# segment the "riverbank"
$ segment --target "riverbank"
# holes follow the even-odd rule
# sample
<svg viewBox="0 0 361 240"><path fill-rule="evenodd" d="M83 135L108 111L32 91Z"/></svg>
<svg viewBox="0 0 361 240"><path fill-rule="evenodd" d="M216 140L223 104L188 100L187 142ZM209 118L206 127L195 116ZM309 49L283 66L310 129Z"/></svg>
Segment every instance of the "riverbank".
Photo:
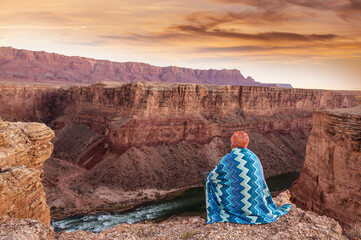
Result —
<svg viewBox="0 0 361 240"><path fill-rule="evenodd" d="M132 210L120 213L109 213L69 217L62 220L53 220L51 225L56 232L64 230L69 232L82 230L92 232L98 233L106 229L122 223L131 224L144 221L161 221L175 215L194 214L201 216L205 215L205 202L204 187L199 187L197 188L193 188L186 191L181 195L171 199L142 206Z"/></svg>
<svg viewBox="0 0 361 240"><path fill-rule="evenodd" d="M111 208L108 207L108 211L106 211L94 214L85 214L73 216L60 220L52 219L52 224L51 224L55 231L60 231L64 230L69 232L82 230L92 232L98 233L106 229L122 223L132 224L143 221L156 221L163 220L176 215L183 215L196 214L199 216L205 216L205 196L203 187L186 189L185 188L170 192L164 195L158 194L156 200L139 205L133 208L129 207L128 209L124 208L123 209ZM296 172L284 174L265 179L271 192L271 196L275 197L282 191L289 188L293 182L300 174Z"/></svg>
<svg viewBox="0 0 361 240"><path fill-rule="evenodd" d="M74 184L82 179L82 175L86 174L86 170L75 164L56 158L52 158L52 161L46 161L44 165L48 174L44 181L43 181L47 196L47 201L50 208L51 220L59 220L78 215L91 215L105 213L116 213L125 212L138 207L162 201L168 200L183 194L187 190L201 185L192 185L188 187L165 190L153 189L141 189L133 191L126 191L119 187L110 188L104 185L96 188L88 185L86 182L78 187L74 187ZM57 169L70 173L62 178L56 178Z"/></svg>

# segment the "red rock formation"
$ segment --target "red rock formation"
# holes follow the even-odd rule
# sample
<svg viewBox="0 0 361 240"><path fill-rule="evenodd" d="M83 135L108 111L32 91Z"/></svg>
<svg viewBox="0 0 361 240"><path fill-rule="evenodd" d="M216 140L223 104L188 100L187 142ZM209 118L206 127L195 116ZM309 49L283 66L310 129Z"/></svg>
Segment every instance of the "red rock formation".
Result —
<svg viewBox="0 0 361 240"><path fill-rule="evenodd" d="M50 130L50 128L46 127L42 124L38 123L28 123L14 122L16 123L3 122L0 126L0 144L1 148L0 163L0 167L7 166L15 166L24 165L28 168L33 168L38 170L42 170L43 164L46 159L49 158L53 151L53 144L49 142L54 136L54 132Z"/></svg>
<svg viewBox="0 0 361 240"><path fill-rule="evenodd" d="M62 114L62 109L63 105L61 104L62 98L59 94L57 86L41 85L24 85L0 84L0 117L9 121L28 121L49 123L53 119Z"/></svg>
<svg viewBox="0 0 361 240"><path fill-rule="evenodd" d="M311 113L313 109L335 108L356 105L355 92L346 92L293 89L280 89L260 87L215 86L180 84L152 84L137 83L114 86L105 86L101 84L89 87L72 87L67 90L60 90L66 102L63 116L53 122L57 132L54 157L78 164L89 171L79 171L77 182L65 190L74 193L74 199L63 200L69 203L64 208L71 202L83 201L79 206L90 209L100 208L93 205L97 201L104 210L109 206L119 206L127 201L111 201L112 197L107 197L107 203L98 200L106 192L122 190L133 191L152 188L167 189L187 187L201 182L201 173L210 170L229 149L229 138L235 130L243 129L249 132L251 138L249 147L259 155L267 177L300 169L303 163L305 147L309 131L312 126ZM56 173L55 168L68 166L57 160L47 162L49 172L53 173L48 183L56 186L62 177ZM53 199L59 199L59 192L48 195ZM62 208L53 212L65 212ZM93 189L95 193L89 194L89 189ZM101 194L100 189L108 189ZM144 198L134 195L134 199Z"/></svg>
<svg viewBox="0 0 361 240"><path fill-rule="evenodd" d="M352 95L334 91L294 89L279 89L263 87L253 87L225 86L152 84L137 82L132 84L125 84L118 87L105 87L101 83L90 87L72 87L60 95L66 95L67 106L63 117L55 121L55 125L63 126L70 122L86 126L105 134L111 147L119 151L125 151L131 147L154 146L164 143L171 144L183 141L201 144L208 143L214 137L228 138L238 129L264 133L271 131L309 130L311 126L311 111L315 109L337 108L356 105L356 100Z"/></svg>
<svg viewBox="0 0 361 240"><path fill-rule="evenodd" d="M54 136L54 132L43 124L35 123L13 123L0 121L0 214L0 219L15 218L23 218L38 219L46 225L50 227L50 211L46 201L46 197L41 180L41 175L43 175L43 162L52 154L53 146L50 141Z"/></svg>
<svg viewBox="0 0 361 240"><path fill-rule="evenodd" d="M82 84L96 83L100 81L123 82L131 82L137 80L156 82L171 82L194 83L204 84L255 85L290 87L292 86L288 84L264 84L256 82L250 77L245 78L238 70L197 70L186 68L181 68L172 66L168 67L158 67L143 63L131 62L120 63L103 60L98 60L81 57L70 57L54 53L40 52L16 49L9 47L0 47L0 81L33 82L41 82L49 84L53 83Z"/></svg>
<svg viewBox="0 0 361 240"><path fill-rule="evenodd" d="M328 111L314 112L313 117L313 128L307 144L307 149L305 163L300 177L292 187L292 200L299 207L332 217L346 224L361 223L361 174L361 106L353 108Z"/></svg>
<svg viewBox="0 0 361 240"><path fill-rule="evenodd" d="M20 116L31 117L34 112L45 119L56 131L54 157L45 163L45 184L50 206L57 209L52 213L63 214L68 210L73 213L126 205L130 203L126 191L137 191L141 189L168 190L192 186L201 183L201 173L212 169L230 148L229 139L234 131L242 129L250 134L250 148L261 158L266 177L298 170L302 168L308 134L312 126L311 112L315 109L337 108L357 105L355 97L360 92L350 92L275 88L240 86L226 86L136 82L132 83L108 85L100 84L83 87L58 88L44 87L42 91L36 85L25 90L21 87L6 85L3 96L0 100L15 117L21 101L10 101L18 94L29 93L27 101L33 103L25 106ZM147 201L143 196L139 196L135 193L133 197L135 203ZM9 116L9 111L0 109L0 115Z"/></svg>

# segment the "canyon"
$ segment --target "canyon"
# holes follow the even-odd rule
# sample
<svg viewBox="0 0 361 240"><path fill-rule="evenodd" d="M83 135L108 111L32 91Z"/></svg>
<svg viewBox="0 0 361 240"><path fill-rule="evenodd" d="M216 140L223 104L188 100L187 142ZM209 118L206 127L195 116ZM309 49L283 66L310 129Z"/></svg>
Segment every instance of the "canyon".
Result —
<svg viewBox="0 0 361 240"><path fill-rule="evenodd" d="M305 148L312 125L312 110L318 110L356 106L361 92L353 91L335 91L277 88L257 86L204 85L194 84L133 82L131 83L101 83L88 86L68 86L12 84L0 84L0 102L1 106L0 115L4 120L19 121L36 121L45 123L55 131L53 156L44 163L44 185L52 218L61 218L76 214L87 214L108 211L121 211L137 205L152 201L159 201L185 189L202 185L202 173L211 170L230 149L229 139L233 132L242 129L250 134L250 147L261 159L266 177L301 170L305 154Z"/></svg>
<svg viewBox="0 0 361 240"><path fill-rule="evenodd" d="M359 226L361 219L361 189L360 185L361 179L361 105L353 108L324 111L317 111L313 113L313 127L307 144L307 148L304 166L302 170L300 178L296 181L292 187L292 200L299 207L332 217L344 224L350 226Z"/></svg>
<svg viewBox="0 0 361 240"><path fill-rule="evenodd" d="M257 82L250 77L244 77L239 70L217 70L213 69L205 70L175 67L176 66L162 67L158 67L143 63L133 62L127 62L121 63L75 56L66 56L54 53L49 53L42 51L32 51L21 49L17 49L10 47L0 47L0 82L34 83L59 84L77 85L92 84L102 81L111 82L128 82L139 81L162 82L194 83L201 84L236 85L253 85L283 87L293 87L289 84L269 84Z"/></svg>
<svg viewBox="0 0 361 240"><path fill-rule="evenodd" d="M7 239L71 239L182 239L194 238L201 239L217 238L228 239L283 239L287 238L298 239L347 239L337 221L331 218L302 210L290 202L290 191L281 192L274 200L278 206L288 203L292 204L290 212L275 222L261 226L257 225L248 225L225 223L205 224L205 216L185 216L173 217L159 223L153 223L121 224L105 230L98 234L81 231L68 233L64 232L54 233L52 228L49 228L49 211L44 199L45 198L39 178L41 174L41 162L51 154L52 146L49 142L54 136L54 132L44 125L38 123L6 122L0 121L0 163L9 165L13 163L13 167L5 167L1 166L0 170L2 207L6 205L8 210L0 218L0 237ZM353 110L345 109L332 111L339 123L331 125L337 131L339 126L345 130L351 129L351 138L346 141L354 151L350 152L346 150L349 155L355 155L355 151L359 151L359 125L355 125L359 120L360 106ZM14 193L20 194L22 202L17 202L11 199ZM344 124L343 119L348 119L350 124ZM314 129L311 134L311 138L316 136ZM316 151L322 144L322 140L320 145L315 144ZM37 174L32 175L27 172L37 171ZM348 131L338 131L337 135L341 134ZM315 126L319 124L314 116ZM326 135L319 135L321 139ZM357 116L350 117L351 113ZM7 204L13 204L10 208ZM347 159L356 160L352 157ZM321 113L331 113L323 111ZM4 212L3 207L0 211Z"/></svg>

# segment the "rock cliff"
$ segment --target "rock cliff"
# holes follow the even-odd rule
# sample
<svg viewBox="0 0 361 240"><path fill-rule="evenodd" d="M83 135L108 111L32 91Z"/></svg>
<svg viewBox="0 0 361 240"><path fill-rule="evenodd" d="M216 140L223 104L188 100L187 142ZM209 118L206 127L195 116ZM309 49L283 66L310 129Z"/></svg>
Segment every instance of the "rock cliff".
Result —
<svg viewBox="0 0 361 240"><path fill-rule="evenodd" d="M299 207L332 217L346 224L361 223L361 174L361 106L352 108L328 111L318 111L313 113L313 128L307 144L307 148L305 161L300 178L296 181L292 187L292 199Z"/></svg>
<svg viewBox="0 0 361 240"><path fill-rule="evenodd" d="M82 209L86 212L96 209L117 208L125 207L131 201L118 197L126 195L122 191L132 192L132 202L140 202L154 199L157 191L193 186L201 183L201 173L212 169L230 149L229 139L233 132L240 129L249 132L251 139L250 147L261 159L266 177L293 171L298 171L302 168L308 134L312 126L312 109L337 108L356 105L355 92L346 92L294 89L284 89L261 87L200 85L186 84L154 84L138 82L132 84L112 85L99 84L88 87L73 87L59 91L66 105L63 115L52 122L58 136L54 139L55 148L53 161L45 163L49 173L48 186L59 186L64 176L56 172L56 168L77 169L77 178L69 177L69 182L77 182L70 185L62 184L60 188L53 187L49 192L49 204L54 207L52 212L63 212L71 206ZM59 197L63 191L73 194L70 198ZM154 189L152 194L140 193L145 189Z"/></svg>
<svg viewBox="0 0 361 240"><path fill-rule="evenodd" d="M62 99L58 92L59 87L46 85L25 85L19 84L15 85L11 84L0 84L0 117L9 121L27 121L48 123L61 114L63 105L58 102Z"/></svg>
<svg viewBox="0 0 361 240"><path fill-rule="evenodd" d="M170 82L193 83L203 84L256 85L290 87L292 86L288 84L263 84L255 81L250 77L245 78L238 70L212 70L201 70L176 67L172 66L168 67L158 67L143 63L129 62L124 63L80 57L71 57L53 53L41 52L16 49L9 47L0 47L0 81L23 82L63 83L72 84L83 84L96 83L100 81L123 82L131 82L137 80L156 82Z"/></svg>
<svg viewBox="0 0 361 240"><path fill-rule="evenodd" d="M43 124L35 123L27 123L15 122L17 123L4 122L0 120L0 213L0 219L15 218L37 219L49 227L50 223L50 211L46 201L46 197L41 180L43 173L43 164L46 159L49 158L53 150L53 145L49 142L54 136L54 132Z"/></svg>
<svg viewBox="0 0 361 240"><path fill-rule="evenodd" d="M98 84L90 86L57 87L49 86L32 86L25 88L21 86L3 85L0 101L6 108L0 109L0 116L25 120L37 119L47 123L56 131L53 156L45 164L45 188L47 192L48 202L55 216L112 209L121 209L130 205L153 200L169 191L201 184L201 174L206 171L210 171L230 149L229 139L234 131L242 129L249 133L251 139L249 147L261 158L266 177L294 171L300 171L303 163L308 135L312 125L312 110L356 106L359 92L292 89L246 86L228 86L134 82L119 84ZM27 101L21 99L21 94L26 94Z"/></svg>

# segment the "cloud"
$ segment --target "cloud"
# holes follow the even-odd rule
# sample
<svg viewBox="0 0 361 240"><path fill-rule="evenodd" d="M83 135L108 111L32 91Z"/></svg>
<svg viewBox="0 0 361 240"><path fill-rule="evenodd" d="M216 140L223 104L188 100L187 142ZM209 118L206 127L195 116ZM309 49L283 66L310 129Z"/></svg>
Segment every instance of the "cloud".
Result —
<svg viewBox="0 0 361 240"><path fill-rule="evenodd" d="M91 46L101 46L105 43L104 42L103 40L98 40L90 41L84 40L82 41L54 41L54 43L61 43L65 44L63 43L70 45L74 45Z"/></svg>
<svg viewBox="0 0 361 240"><path fill-rule="evenodd" d="M15 24L19 24L23 25L29 23L33 25L45 25L49 26L50 24L53 25L71 25L71 19L70 19L63 15L59 13L51 11L40 10L32 11L27 11L23 10L21 11L17 11L5 12L1 14L0 15L0 20L3 22L9 22L14 25Z"/></svg>
<svg viewBox="0 0 361 240"><path fill-rule="evenodd" d="M361 1L359 0L304 0L206 0L208 1L220 3L225 4L238 4L255 7L260 10L275 10L282 11L286 8L291 8L292 6L301 7L305 8L305 9L321 11L327 10L335 12L338 16L344 19L349 19L353 17L360 19L361 11Z"/></svg>
<svg viewBox="0 0 361 240"><path fill-rule="evenodd" d="M117 35L105 35L99 36L106 39L121 40L141 41L160 40L185 40L196 39L202 37L212 37L222 39L250 40L268 42L284 42L288 43L295 42L312 42L319 41L317 42L331 41L335 39L340 38L340 36L333 34L302 34L287 32L274 32L252 33L244 33L218 29L210 30L206 28L188 25L181 25L177 26L170 27L171 33L167 32L161 33L139 34L133 34L125 36Z"/></svg>
<svg viewBox="0 0 361 240"><path fill-rule="evenodd" d="M273 42L274 41L300 41L304 42L311 41L325 41L332 40L339 37L335 34L329 33L331 34L302 34L290 32L272 32L250 33L245 33L237 31L233 31L228 29L218 29L220 28L213 29L209 29L208 24L205 24L200 26L186 25L178 25L170 27L171 30L176 32L180 31L183 32L196 34L206 36L227 38L231 38L247 40L253 40Z"/></svg>
<svg viewBox="0 0 361 240"><path fill-rule="evenodd" d="M225 47L201 47L194 50L200 54L210 54L217 56L229 56L246 58L249 60L253 60L265 62L271 60L281 62L287 62L287 60L294 62L299 62L321 59L345 59L360 58L361 43L351 44L347 46L340 44L328 44L324 45L316 43L306 45L302 44L298 45L280 46L252 45L245 45ZM334 49L331 52L330 49Z"/></svg>
<svg viewBox="0 0 361 240"><path fill-rule="evenodd" d="M204 25L206 27L215 27L222 24L230 23L235 22L239 24L272 24L286 22L293 20L298 20L305 16L301 13L293 13L270 10L260 11L254 11L249 10L245 11L241 11L237 12L233 11L219 12L195 12L186 16L185 16L184 20L189 23L196 24Z"/></svg>
<svg viewBox="0 0 361 240"><path fill-rule="evenodd" d="M314 1L306 0L208 0L210 1L227 4L237 4L248 5L257 7L262 8L275 8L284 7L288 5L294 5L299 6L316 9L326 9L330 7L330 3L332 5L337 3L341 1L339 0L312 0Z"/></svg>
<svg viewBox="0 0 361 240"><path fill-rule="evenodd" d="M197 51L202 52L228 52L232 53L241 52L265 52L281 50L303 49L306 47L302 46L292 46L288 47L272 46L232 46L230 47L206 47L198 48Z"/></svg>
<svg viewBox="0 0 361 240"><path fill-rule="evenodd" d="M349 19L354 18L356 17L359 21L361 18L361 1L359 0L349 0L348 3L344 4L336 9L335 10L339 16L346 20L351 20Z"/></svg>

